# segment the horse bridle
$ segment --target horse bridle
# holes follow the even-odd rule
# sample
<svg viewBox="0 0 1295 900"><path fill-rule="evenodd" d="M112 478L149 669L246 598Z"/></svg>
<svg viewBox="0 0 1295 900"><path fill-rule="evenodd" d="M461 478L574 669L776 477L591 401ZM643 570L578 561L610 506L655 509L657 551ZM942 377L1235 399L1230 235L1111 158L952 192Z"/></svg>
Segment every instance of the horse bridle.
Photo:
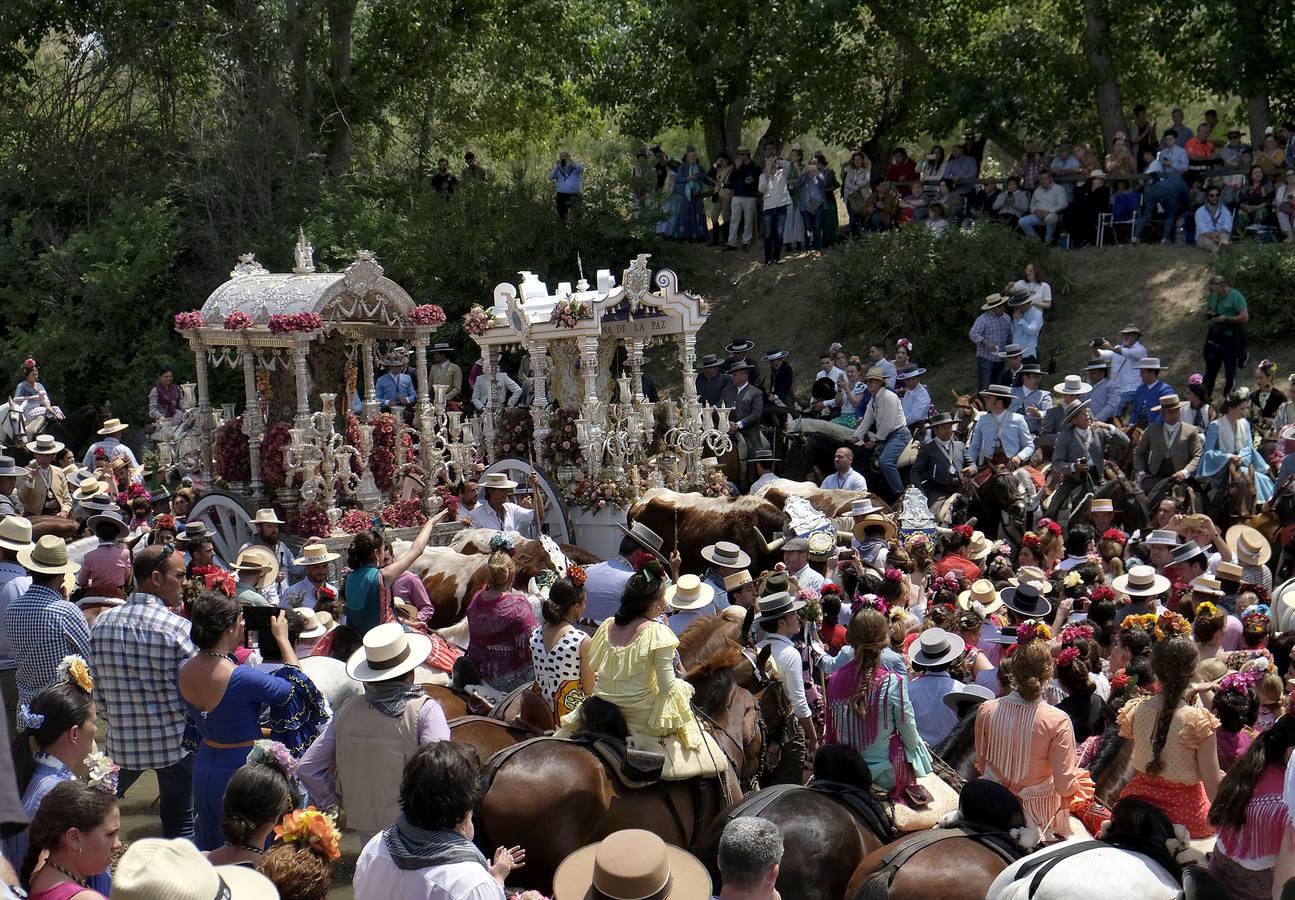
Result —
<svg viewBox="0 0 1295 900"><path fill-rule="evenodd" d="M737 778L741 782L742 765L749 756L753 742L758 742L755 771L747 784L741 785L745 789L754 790L758 788L760 780L767 772L768 728L760 702L764 692L773 682L761 669L755 652L750 647L744 646L739 650L752 667L757 690L749 693L753 700L751 709L756 725L756 733L751 740L740 745L742 760L735 761L722 742L716 741ZM699 707L694 705L695 712L717 732L728 735L715 719ZM730 694L728 706L733 702Z"/></svg>

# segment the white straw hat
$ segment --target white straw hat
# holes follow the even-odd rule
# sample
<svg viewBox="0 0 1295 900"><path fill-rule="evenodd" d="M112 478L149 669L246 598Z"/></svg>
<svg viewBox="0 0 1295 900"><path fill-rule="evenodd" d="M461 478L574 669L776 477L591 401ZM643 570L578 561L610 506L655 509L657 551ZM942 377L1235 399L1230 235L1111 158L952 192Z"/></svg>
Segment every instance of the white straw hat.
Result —
<svg viewBox="0 0 1295 900"><path fill-rule="evenodd" d="M112 887L112 900L279 900L279 894L273 882L251 868L231 865L213 867L190 840L146 838L132 842L113 872Z"/></svg>
<svg viewBox="0 0 1295 900"><path fill-rule="evenodd" d="M416 633L405 632L400 623L390 622L372 628L364 635L362 648L354 653L346 663L347 675L354 680L364 682L375 682L391 680L412 671L425 662L432 649L432 642L427 636Z"/></svg>

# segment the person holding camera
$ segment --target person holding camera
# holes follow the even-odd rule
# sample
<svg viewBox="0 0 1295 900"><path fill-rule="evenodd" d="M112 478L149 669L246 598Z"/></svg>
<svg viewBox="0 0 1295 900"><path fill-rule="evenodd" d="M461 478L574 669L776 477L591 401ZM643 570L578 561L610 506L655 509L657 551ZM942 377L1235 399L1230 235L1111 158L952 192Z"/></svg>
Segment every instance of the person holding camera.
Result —
<svg viewBox="0 0 1295 900"><path fill-rule="evenodd" d="M1210 279L1209 296L1205 315L1210 324L1204 349L1206 368L1204 375L1204 387L1207 397L1212 395L1219 369L1223 368L1225 375L1224 395L1230 394L1235 386L1237 365L1246 357L1244 326L1248 323L1249 315L1246 298L1238 290L1229 287L1225 276L1217 274Z"/></svg>
<svg viewBox="0 0 1295 900"><path fill-rule="evenodd" d="M218 591L206 591L194 602L189 635L198 653L179 667L179 691L188 713L201 737L193 772L194 807L196 816L194 842L202 850L214 850L223 844L221 824L224 788L237 769L244 765L255 741L261 738L261 707L287 704L294 694L294 684L288 679L262 672L250 665L236 665L232 654L245 642L244 606L235 598ZM286 611L276 610L268 619L270 632L285 666L300 667L290 638Z"/></svg>

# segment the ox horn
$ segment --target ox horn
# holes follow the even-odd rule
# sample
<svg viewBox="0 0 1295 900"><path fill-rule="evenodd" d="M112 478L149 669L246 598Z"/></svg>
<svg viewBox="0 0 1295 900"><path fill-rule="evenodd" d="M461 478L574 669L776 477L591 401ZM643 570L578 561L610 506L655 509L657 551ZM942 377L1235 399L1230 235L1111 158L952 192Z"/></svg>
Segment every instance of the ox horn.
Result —
<svg viewBox="0 0 1295 900"><path fill-rule="evenodd" d="M786 540L784 536L780 536L771 541L765 539L762 533L757 528L756 535L763 543L762 554L769 555L779 552Z"/></svg>
<svg viewBox="0 0 1295 900"><path fill-rule="evenodd" d="M847 545L854 539L854 535L852 531L848 531L837 529L836 533L838 542L843 541L847 543Z"/></svg>

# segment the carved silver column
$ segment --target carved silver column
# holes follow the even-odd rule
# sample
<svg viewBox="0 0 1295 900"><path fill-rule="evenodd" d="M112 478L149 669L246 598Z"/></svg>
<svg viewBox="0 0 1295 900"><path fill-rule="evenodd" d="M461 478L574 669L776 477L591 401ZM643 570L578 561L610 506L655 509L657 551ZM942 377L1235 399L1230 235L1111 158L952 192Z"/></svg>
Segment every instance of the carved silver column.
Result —
<svg viewBox="0 0 1295 900"><path fill-rule="evenodd" d="M261 476L259 453L263 432L255 375L255 355L250 344L246 342L240 352L244 375L245 401L242 430L249 440L251 500L258 503L265 498Z"/></svg>
<svg viewBox="0 0 1295 900"><path fill-rule="evenodd" d="M533 393L530 413L533 423L533 453L535 461L542 465L547 464L546 449L546 439L550 430L549 426L550 416L547 392L547 375L549 364L547 352L547 341L539 339L531 342L528 349L531 362L533 385Z"/></svg>
<svg viewBox="0 0 1295 900"><path fill-rule="evenodd" d="M201 448L200 471L205 482L210 485L213 479L214 437L213 411L210 403L208 379L207 350L201 338L196 335L190 338L191 346L194 352L198 395L198 422Z"/></svg>
<svg viewBox="0 0 1295 900"><path fill-rule="evenodd" d="M633 399L639 401L643 399L642 376L643 354L646 341L641 338L629 338L627 342L627 360L631 377L631 384ZM621 398L623 402L631 402L631 398Z"/></svg>
<svg viewBox="0 0 1295 900"><path fill-rule="evenodd" d="M367 337L362 343L361 351L363 355L364 392L363 413L364 421L371 424L380 411L375 390L375 377L374 366L375 340Z"/></svg>
<svg viewBox="0 0 1295 900"><path fill-rule="evenodd" d="M310 380L307 359L309 348L309 336L301 334L295 336L291 351L294 372L296 395L296 409L293 426L304 429L309 426L311 417L310 408Z"/></svg>
<svg viewBox="0 0 1295 900"><path fill-rule="evenodd" d="M482 345L482 372L478 377L487 379L487 395L486 406L482 414L482 428L481 437L488 463L495 462L495 439L496 423L495 412L499 407L498 382L496 376L496 351L493 345Z"/></svg>
<svg viewBox="0 0 1295 900"><path fill-rule="evenodd" d="M427 359L427 350L429 343L429 335L419 333L412 342L415 349L416 365L415 369L416 391L415 420L421 430L423 419L430 415L429 385Z"/></svg>
<svg viewBox="0 0 1295 900"><path fill-rule="evenodd" d="M584 411L585 418L600 425L605 424L605 407L597 395L598 357L598 336L583 336L578 339L580 350L581 373L584 389Z"/></svg>

